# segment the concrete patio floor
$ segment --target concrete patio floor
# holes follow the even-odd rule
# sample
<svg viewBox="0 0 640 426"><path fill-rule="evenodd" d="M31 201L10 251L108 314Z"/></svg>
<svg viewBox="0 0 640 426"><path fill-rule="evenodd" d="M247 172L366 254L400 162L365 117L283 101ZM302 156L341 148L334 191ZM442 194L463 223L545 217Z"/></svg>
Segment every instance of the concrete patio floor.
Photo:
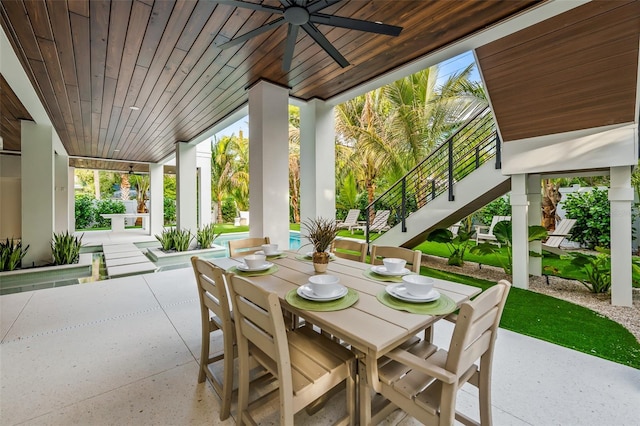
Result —
<svg viewBox="0 0 640 426"><path fill-rule="evenodd" d="M232 407L232 419L219 422L219 399L208 383L197 384L200 337L199 310L194 276L190 268L0 296L0 425L125 425L235 424L235 403ZM631 368L501 329L496 345L493 378L494 425L636 425L640 416L640 370ZM296 416L296 424L329 425L336 410L342 410L342 401L340 393L312 418L303 412ZM459 396L458 407L474 415L476 404L473 389L464 387ZM442 321L436 325L436 344L447 345L452 325ZM383 424L415 425L420 423L396 410ZM262 411L261 424L277 423L276 402Z"/></svg>

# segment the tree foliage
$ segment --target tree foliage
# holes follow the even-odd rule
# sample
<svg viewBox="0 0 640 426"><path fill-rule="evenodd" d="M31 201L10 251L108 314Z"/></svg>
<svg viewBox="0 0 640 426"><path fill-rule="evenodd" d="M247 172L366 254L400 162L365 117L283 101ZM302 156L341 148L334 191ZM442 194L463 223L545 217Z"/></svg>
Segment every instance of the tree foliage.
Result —
<svg viewBox="0 0 640 426"><path fill-rule="evenodd" d="M592 191L569 194L563 204L566 213L566 217L576 219L576 222L572 229L571 240L577 242L586 247L592 249L597 246L606 248L610 247L610 204L608 198L608 191L595 188Z"/></svg>

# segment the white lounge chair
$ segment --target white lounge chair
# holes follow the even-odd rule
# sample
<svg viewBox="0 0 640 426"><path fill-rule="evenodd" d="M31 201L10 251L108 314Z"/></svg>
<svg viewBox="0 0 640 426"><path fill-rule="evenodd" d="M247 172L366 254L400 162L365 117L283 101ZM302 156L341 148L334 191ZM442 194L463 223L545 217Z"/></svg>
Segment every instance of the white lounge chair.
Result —
<svg viewBox="0 0 640 426"><path fill-rule="evenodd" d="M576 223L576 219L564 219L559 222L554 231L550 234L548 239L542 244L542 249L555 254L559 255L563 253L560 246L564 239L571 235L570 232L572 228Z"/></svg>
<svg viewBox="0 0 640 426"><path fill-rule="evenodd" d="M350 209L346 217L343 221L337 221L336 226L340 229L349 229L353 234L353 227L360 225L358 218L360 214L360 209Z"/></svg>
<svg viewBox="0 0 640 426"><path fill-rule="evenodd" d="M493 216L490 226L482 225L476 225L476 245L483 241L498 241L493 233L493 230L496 224L503 221L510 221L512 216ZM487 232L482 232L480 231L487 229Z"/></svg>
<svg viewBox="0 0 640 426"><path fill-rule="evenodd" d="M389 219L390 214L390 210L377 210L374 218L371 222L369 228L369 232L377 232L379 233L390 229L390 227L387 223ZM366 224L351 228L353 229L358 229L366 231Z"/></svg>

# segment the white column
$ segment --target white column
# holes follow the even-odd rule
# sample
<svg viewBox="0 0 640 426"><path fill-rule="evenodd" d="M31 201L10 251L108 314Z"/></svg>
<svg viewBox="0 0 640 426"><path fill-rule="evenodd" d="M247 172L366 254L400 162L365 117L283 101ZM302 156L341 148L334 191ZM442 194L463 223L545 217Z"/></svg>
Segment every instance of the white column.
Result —
<svg viewBox="0 0 640 426"><path fill-rule="evenodd" d="M68 176L69 170L69 165L68 156L64 155L56 154L54 156L55 191L54 195L55 211L55 232L58 233L69 231L69 222L68 218L69 214L69 192L73 190L73 188L70 189L68 185L69 180Z"/></svg>
<svg viewBox="0 0 640 426"><path fill-rule="evenodd" d="M301 196L301 220L318 217L335 218L335 127L334 108L319 100L312 100L300 107L300 132L301 146L300 150Z"/></svg>
<svg viewBox="0 0 640 426"><path fill-rule="evenodd" d="M52 262L51 242L54 230L54 152L51 126L45 125L39 125L33 122L22 120L21 125L21 182L22 204L22 236L23 246L30 245L27 253L22 262L23 268L34 264L38 266Z"/></svg>
<svg viewBox="0 0 640 426"><path fill-rule="evenodd" d="M261 80L248 90L249 130L249 167L250 183L249 188L250 210L250 236L255 237L269 236L272 242L278 244L280 248L289 248L289 226L288 145L288 89Z"/></svg>
<svg viewBox="0 0 640 426"><path fill-rule="evenodd" d="M199 227L213 223L211 208L212 203L211 198L211 142L209 138L207 140L197 145L197 157L196 164L197 164L199 188L198 192L199 196L199 200L198 204L199 208Z"/></svg>
<svg viewBox="0 0 640 426"><path fill-rule="evenodd" d="M68 167L68 184L67 182L68 189L68 226L69 232L74 232L76 223L75 218L75 167Z"/></svg>
<svg viewBox="0 0 640 426"><path fill-rule="evenodd" d="M176 166L177 180L176 185L177 209L177 228L184 230L188 230L194 234L197 230L197 195L196 172L196 146L181 142L176 143Z"/></svg>
<svg viewBox="0 0 640 426"><path fill-rule="evenodd" d="M542 213L541 206L542 202L541 185L541 176L538 174L529 174L527 181L527 198L529 206L528 211L528 225L540 225L542 222ZM542 257L529 256L529 274L536 276L542 276ZM529 243L529 251L540 254L542 253L542 242L538 240Z"/></svg>
<svg viewBox="0 0 640 426"><path fill-rule="evenodd" d="M150 224L149 229L152 236L161 234L164 227L164 166L161 164L154 163L149 165L150 192L149 201L149 216Z"/></svg>
<svg viewBox="0 0 640 426"><path fill-rule="evenodd" d="M608 194L610 205L611 265L611 278L612 282L611 293L611 304L619 306L632 306L632 270L631 253L632 247L631 210L634 197L633 190L631 186L631 167L627 166L610 167L610 188Z"/></svg>
<svg viewBox="0 0 640 426"><path fill-rule="evenodd" d="M513 257L512 274L513 284L515 287L527 289L529 285L529 263L528 222L527 180L527 174L519 174L511 176L511 191L512 221L512 253Z"/></svg>

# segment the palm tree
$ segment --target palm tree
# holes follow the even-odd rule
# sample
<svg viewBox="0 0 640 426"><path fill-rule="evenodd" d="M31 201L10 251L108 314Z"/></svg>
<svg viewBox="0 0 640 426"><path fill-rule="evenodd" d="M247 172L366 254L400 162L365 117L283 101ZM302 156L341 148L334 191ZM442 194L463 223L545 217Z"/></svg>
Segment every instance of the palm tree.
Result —
<svg viewBox="0 0 640 426"><path fill-rule="evenodd" d="M243 167L243 163L242 143L238 137L233 135L224 137L212 144L212 157L211 161L212 169L211 183L212 199L216 200L218 213L217 218L218 223L223 223L222 206L223 200L234 193L239 194L243 193L248 193L248 174Z"/></svg>
<svg viewBox="0 0 640 426"><path fill-rule="evenodd" d="M120 183L121 195L121 200L125 201L129 200L130 196L130 187L131 187L129 179L129 174L127 173L121 173L120 175L120 179L121 185Z"/></svg>
<svg viewBox="0 0 640 426"><path fill-rule="evenodd" d="M289 105L289 192L291 219L294 223L300 223L300 140L299 117L299 109Z"/></svg>
<svg viewBox="0 0 640 426"><path fill-rule="evenodd" d="M150 182L149 175L131 175L130 181L136 188L137 209L137 213L148 213L148 210L146 206L146 202L148 198L147 194L150 188ZM136 218L136 226L140 226L142 222L142 218Z"/></svg>

